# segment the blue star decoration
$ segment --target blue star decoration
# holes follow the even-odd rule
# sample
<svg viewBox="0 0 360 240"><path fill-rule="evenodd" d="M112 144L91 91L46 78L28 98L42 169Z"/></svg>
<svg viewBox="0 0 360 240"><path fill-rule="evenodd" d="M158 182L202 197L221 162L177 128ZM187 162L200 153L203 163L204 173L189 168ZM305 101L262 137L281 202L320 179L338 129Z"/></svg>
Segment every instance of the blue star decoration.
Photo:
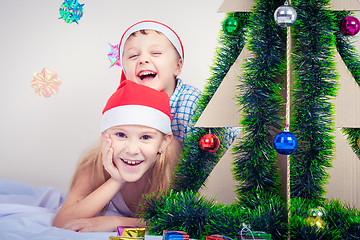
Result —
<svg viewBox="0 0 360 240"><path fill-rule="evenodd" d="M84 4L78 4L80 3L76 0L65 0L62 5L61 5L59 10L60 14L59 20L60 19L64 19L65 22L68 23L76 22L78 25L78 22L83 15L83 8Z"/></svg>

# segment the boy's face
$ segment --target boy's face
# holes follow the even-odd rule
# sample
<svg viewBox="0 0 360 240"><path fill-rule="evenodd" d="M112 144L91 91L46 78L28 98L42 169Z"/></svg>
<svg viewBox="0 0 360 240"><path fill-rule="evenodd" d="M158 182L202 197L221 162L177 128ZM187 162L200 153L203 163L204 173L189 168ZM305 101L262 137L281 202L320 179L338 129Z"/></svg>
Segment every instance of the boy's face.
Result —
<svg viewBox="0 0 360 240"><path fill-rule="evenodd" d="M181 72L182 65L183 63L176 50L169 40L164 35L153 30L146 30L146 35L138 31L135 36L131 36L125 41L122 59L123 69L126 75L127 79L146 86L159 90L164 90L170 98L175 89L175 79Z"/></svg>

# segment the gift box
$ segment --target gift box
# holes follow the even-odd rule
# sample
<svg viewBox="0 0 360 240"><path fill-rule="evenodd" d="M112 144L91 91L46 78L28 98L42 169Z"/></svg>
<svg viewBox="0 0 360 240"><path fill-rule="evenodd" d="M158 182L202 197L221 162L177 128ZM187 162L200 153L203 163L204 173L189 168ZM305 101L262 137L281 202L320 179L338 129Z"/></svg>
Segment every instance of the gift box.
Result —
<svg viewBox="0 0 360 240"><path fill-rule="evenodd" d="M206 240L233 240L230 238L222 235L218 235L215 234L213 235L208 236L207 235Z"/></svg>
<svg viewBox="0 0 360 240"><path fill-rule="evenodd" d="M145 236L145 228L126 227L118 226L117 229L118 236L111 236L110 235L109 240L144 240Z"/></svg>
<svg viewBox="0 0 360 240"><path fill-rule="evenodd" d="M182 231L174 231L164 230L163 233L163 240L189 240L189 236L186 232Z"/></svg>
<svg viewBox="0 0 360 240"><path fill-rule="evenodd" d="M117 229L118 236L130 237L137 238L144 238L145 236L145 228L126 227L124 227L118 226Z"/></svg>
<svg viewBox="0 0 360 240"><path fill-rule="evenodd" d="M271 240L271 234L265 233L266 232L255 231L251 231L249 232L248 232L239 236L238 235L238 240L244 240L248 239L257 240Z"/></svg>
<svg viewBox="0 0 360 240"><path fill-rule="evenodd" d="M139 238L135 237L121 236L109 236L109 240L144 240L144 238L138 237Z"/></svg>

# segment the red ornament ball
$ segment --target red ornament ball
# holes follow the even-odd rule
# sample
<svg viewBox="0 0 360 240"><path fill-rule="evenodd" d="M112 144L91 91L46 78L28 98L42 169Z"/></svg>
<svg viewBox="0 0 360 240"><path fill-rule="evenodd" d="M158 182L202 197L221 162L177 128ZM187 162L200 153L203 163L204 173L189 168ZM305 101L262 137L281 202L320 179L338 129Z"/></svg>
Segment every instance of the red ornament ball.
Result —
<svg viewBox="0 0 360 240"><path fill-rule="evenodd" d="M347 16L341 21L340 26L340 30L342 34L350 36L354 36L355 35L359 32L360 28L360 23L358 19L354 17L350 16Z"/></svg>
<svg viewBox="0 0 360 240"><path fill-rule="evenodd" d="M206 134L200 139L199 144L200 148L205 151L208 152L213 152L217 151L220 145L220 143L219 139L216 135L212 134Z"/></svg>

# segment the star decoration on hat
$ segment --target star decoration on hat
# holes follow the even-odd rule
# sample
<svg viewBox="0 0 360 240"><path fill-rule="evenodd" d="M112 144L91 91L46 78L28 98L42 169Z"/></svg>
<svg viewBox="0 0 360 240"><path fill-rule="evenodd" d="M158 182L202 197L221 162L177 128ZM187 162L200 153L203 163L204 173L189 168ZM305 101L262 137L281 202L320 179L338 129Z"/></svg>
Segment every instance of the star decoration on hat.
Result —
<svg viewBox="0 0 360 240"><path fill-rule="evenodd" d="M110 49L110 50L107 56L108 56L109 59L111 64L110 67L110 68L115 65L116 65L120 66L119 51L119 44L118 44L114 46L113 45L109 43Z"/></svg>
<svg viewBox="0 0 360 240"><path fill-rule="evenodd" d="M61 5L59 10L60 14L60 15L59 19L63 18L65 22L68 23L76 22L78 25L78 21L83 15L83 8L84 4L78 4L80 3L76 0L65 0L62 5Z"/></svg>
<svg viewBox="0 0 360 240"><path fill-rule="evenodd" d="M42 72L38 72L33 75L34 79L32 80L31 85L35 90L35 94L38 95L42 95L46 98L50 97L53 93L54 94L58 93L60 83L61 83L58 77L56 72L50 72L47 68L43 68Z"/></svg>

